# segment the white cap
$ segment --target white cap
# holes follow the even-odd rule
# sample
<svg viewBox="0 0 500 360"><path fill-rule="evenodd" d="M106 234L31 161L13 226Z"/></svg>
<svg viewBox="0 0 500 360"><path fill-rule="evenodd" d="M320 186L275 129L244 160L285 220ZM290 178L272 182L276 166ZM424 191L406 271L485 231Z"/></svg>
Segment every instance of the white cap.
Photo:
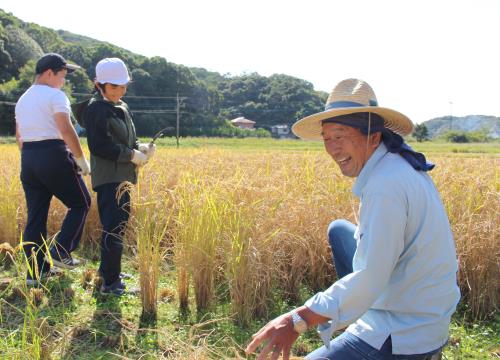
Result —
<svg viewBox="0 0 500 360"><path fill-rule="evenodd" d="M127 68L125 64L121 59L117 58L105 58L98 62L96 66L96 81L101 84L108 83L118 85L125 85L130 81L130 77Z"/></svg>

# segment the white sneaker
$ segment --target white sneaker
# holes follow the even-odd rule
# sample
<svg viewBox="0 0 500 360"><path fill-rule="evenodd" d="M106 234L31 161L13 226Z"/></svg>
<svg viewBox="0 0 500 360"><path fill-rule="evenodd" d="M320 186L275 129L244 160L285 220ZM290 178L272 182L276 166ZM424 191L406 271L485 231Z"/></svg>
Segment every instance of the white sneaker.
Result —
<svg viewBox="0 0 500 360"><path fill-rule="evenodd" d="M39 279L33 279L29 273L27 274L26 283L27 286L38 286L41 282L50 278L53 278L58 276L62 274L61 270L56 268L52 268L47 272L43 272L40 277Z"/></svg>
<svg viewBox="0 0 500 360"><path fill-rule="evenodd" d="M54 254L54 250L50 252L50 258L49 255L45 255L45 261L49 263L52 261L53 264L58 267L66 269L73 269L81 265L81 261L72 257L70 254L66 255L60 254Z"/></svg>

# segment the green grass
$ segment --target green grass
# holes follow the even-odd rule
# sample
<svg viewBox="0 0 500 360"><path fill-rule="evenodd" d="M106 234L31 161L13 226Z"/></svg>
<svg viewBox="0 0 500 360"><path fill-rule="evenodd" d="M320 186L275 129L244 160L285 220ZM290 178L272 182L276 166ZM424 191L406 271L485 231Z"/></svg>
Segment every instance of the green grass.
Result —
<svg viewBox="0 0 500 360"><path fill-rule="evenodd" d="M470 324L459 318L460 314L456 314L450 328L451 333L449 343L446 349L445 354L448 359L496 359L500 358L500 317L498 314L491 322L477 323Z"/></svg>
<svg viewBox="0 0 500 360"><path fill-rule="evenodd" d="M196 137L179 138L179 148L215 148L246 151L272 151L276 150L283 151L323 151L324 147L322 141L307 141L287 139L285 140L280 140L272 138L218 138ZM495 155L500 154L500 141L495 141L487 143L453 143L437 141L428 141L420 143L413 141L408 142L415 150L430 154L451 155L469 155L486 154ZM161 147L176 148L177 144L174 137L168 138L161 138L156 141L156 144ZM15 143L15 137L0 137L0 144L11 144ZM140 142L148 142L151 138L141 138ZM82 138L82 143L86 143L86 138Z"/></svg>
<svg viewBox="0 0 500 360"><path fill-rule="evenodd" d="M219 138L181 138L179 141L179 148L205 148L209 147L227 149L234 149L248 151L272 151L276 150L285 151L323 151L324 147L322 141L307 141L287 139L281 140L270 138L246 138L242 139L232 138L227 139ZM420 143L411 141L409 143L415 150L427 153L448 154L500 154L500 142L480 143L464 143L466 144L430 141ZM162 138L157 141L158 146L162 146L176 148L176 138ZM150 141L146 137L141 141Z"/></svg>
<svg viewBox="0 0 500 360"><path fill-rule="evenodd" d="M23 286L24 276L16 274L15 268L0 271L0 278L13 279L9 285L0 291L0 359L35 359L32 341L38 336L41 353L50 352L53 359L116 359L120 356L128 358L154 359L169 356L173 358L194 358L191 352L195 349L201 349L211 358L218 359L243 355L242 351L254 332L272 318L300 304L312 294L305 287L297 304L289 304L283 301L280 294L276 293L275 305L268 318L255 320L246 328L238 327L231 318L230 305L227 301L219 301L220 305L199 315L194 308L195 302L192 298L188 312L180 313L176 299L159 302L157 319L146 319L141 316L141 303L138 295L128 295L120 298L100 296L92 286L82 287L83 268L65 272L61 278L48 281L40 306L28 306L25 299L17 293ZM450 344L445 351L446 359L493 359L500 357L500 322L498 317L491 322L468 324L456 313L451 326ZM294 347L295 356L303 356L321 344L314 331L310 330L298 339ZM165 263L160 280L160 289L175 289L174 271ZM128 260L124 262L124 270L134 275L134 280L127 280L129 286L137 285L138 275ZM26 327L26 314L28 310L34 313L35 325L23 332ZM223 287L216 290L221 300L227 298L227 290ZM97 263L90 262L84 267L96 269Z"/></svg>
<svg viewBox="0 0 500 360"><path fill-rule="evenodd" d="M416 151L427 153L438 153L441 155L448 155L453 154L468 155L487 154L496 155L500 154L500 141L485 143L454 143L434 141L424 142L420 143L416 142L408 142Z"/></svg>
<svg viewBox="0 0 500 360"><path fill-rule="evenodd" d="M180 344L189 342L192 325L198 322L194 313L179 314L174 303L160 302L158 321L141 317L141 303L138 295L128 295L121 298L101 296L93 285L84 290L81 284L83 270L79 269L72 272L66 272L62 278L48 281L44 296L44 304L36 309L38 318L48 318L49 336L43 340L48 343L54 344L52 357L56 359L101 359L116 358L111 354L120 354L135 358L142 356L153 359L170 349L174 351L183 350ZM18 276L10 286L0 293L1 308L0 329L0 358L7 358L15 353L17 358L33 358L17 351L26 349L21 336L24 320L22 312L29 308L24 297L16 295L22 287L23 276ZM175 289L168 276L162 279L160 288L171 287ZM137 285L138 274L127 265L125 270L134 273L134 280L128 281L129 285ZM0 275L8 277L13 276L12 271L5 271ZM97 264L91 263L88 267L96 268Z"/></svg>

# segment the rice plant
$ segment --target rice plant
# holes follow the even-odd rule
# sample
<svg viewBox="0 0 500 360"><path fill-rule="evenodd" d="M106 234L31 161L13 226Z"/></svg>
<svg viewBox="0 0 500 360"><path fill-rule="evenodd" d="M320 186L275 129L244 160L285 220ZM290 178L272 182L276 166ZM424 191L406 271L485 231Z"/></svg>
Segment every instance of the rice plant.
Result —
<svg viewBox="0 0 500 360"><path fill-rule="evenodd" d="M444 167L436 169L435 178L449 216L456 243L459 262L459 269L458 278L462 296L462 301L469 307L469 314L472 319L483 319L491 316L497 310L500 292L500 249L499 245L500 239L500 159L492 158L480 163L475 159L449 159Z"/></svg>
<svg viewBox="0 0 500 360"><path fill-rule="evenodd" d="M38 275L36 269L30 269L31 262L27 259L22 247L22 241L14 248L14 252L10 255L16 272L21 275L21 281L16 282L12 282L6 291L11 290L10 302L0 297L1 306L7 307L23 319L22 324L18 332L10 333L8 337L4 340L8 345L10 350L9 354L3 354L5 358L28 359L50 359L51 347L49 337L47 318L41 315L41 309L47 306L46 288L43 283L36 287L29 287L24 279L27 272L33 277ZM0 316L0 325L4 321ZM41 251L42 247L37 250Z"/></svg>
<svg viewBox="0 0 500 360"><path fill-rule="evenodd" d="M23 195L23 191L20 185L19 176L19 166L15 165L19 163L18 154L18 150L2 152L2 170L0 173L0 243L7 242L13 246L17 245L20 230L23 222L22 218L21 209L24 202Z"/></svg>
<svg viewBox="0 0 500 360"><path fill-rule="evenodd" d="M156 212L163 213L171 211L169 229L160 248L172 254L177 275L177 299L181 307L188 308L192 288L197 308L203 310L219 302L217 289L227 287L237 321L243 323L256 314L265 314L277 291L292 301L297 301L301 285L315 291L327 287L335 277L326 232L329 222L340 217L356 222L358 203L351 193L352 181L342 176L322 149L307 152L302 148L292 151L245 149L159 149L153 161L144 168L140 187L134 189L134 201L141 206L136 209L142 225L154 219L146 210L151 202L159 202ZM430 158L438 165L431 173L448 212L456 243L460 265L459 280L464 302L468 304L470 317L479 319L489 317L497 310L500 272L499 258L500 188L500 160L497 155L457 154L434 153ZM0 165L5 171L0 174L0 213L1 229L12 229L1 233L4 240L16 245L19 229L23 227L25 208L22 189L18 177L17 150L14 145L3 145ZM90 256L96 256L99 221L96 213L88 218L81 248L88 249ZM54 200L49 217L49 233L53 234L57 229L65 211L64 206ZM253 310L246 314L243 306L236 308L245 299ZM128 244L133 250L136 240L133 236ZM150 176L153 185L147 183ZM7 208L6 203L16 205Z"/></svg>
<svg viewBox="0 0 500 360"><path fill-rule="evenodd" d="M156 317L157 309L159 272L162 267L162 261L164 257L165 250L162 246L162 242L165 238L171 222L173 211L170 198L168 191L161 191L156 188L154 180L150 178L139 185L142 186L148 186L147 196L137 197L128 229L130 234L135 238L136 244L135 249L137 256L137 265L140 276L140 295L144 314L151 317ZM136 194L141 194L140 187Z"/></svg>
<svg viewBox="0 0 500 360"><path fill-rule="evenodd" d="M219 201L218 194L207 189L209 185L187 174L180 182L183 187L177 192L177 218L178 236L175 243L176 265L179 270L178 289L182 307L186 308L189 284L188 279L192 278L197 309L200 311L208 309L214 301L214 281L217 269L216 252L220 238L226 213L224 203Z"/></svg>

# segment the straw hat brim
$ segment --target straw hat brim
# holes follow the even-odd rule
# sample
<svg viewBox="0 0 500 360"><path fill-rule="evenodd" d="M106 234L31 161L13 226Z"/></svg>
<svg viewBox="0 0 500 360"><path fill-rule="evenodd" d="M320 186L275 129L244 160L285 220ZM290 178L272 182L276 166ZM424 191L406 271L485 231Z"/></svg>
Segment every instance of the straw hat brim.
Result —
<svg viewBox="0 0 500 360"><path fill-rule="evenodd" d="M368 112L377 114L384 119L384 127L402 136L409 135L413 130L413 124L409 118L400 112L388 108L373 106L367 106L365 107L349 107L332 109L308 116L298 121L292 126L292 130L295 135L305 140L323 140L321 133L322 133L322 121L332 117L363 112Z"/></svg>

